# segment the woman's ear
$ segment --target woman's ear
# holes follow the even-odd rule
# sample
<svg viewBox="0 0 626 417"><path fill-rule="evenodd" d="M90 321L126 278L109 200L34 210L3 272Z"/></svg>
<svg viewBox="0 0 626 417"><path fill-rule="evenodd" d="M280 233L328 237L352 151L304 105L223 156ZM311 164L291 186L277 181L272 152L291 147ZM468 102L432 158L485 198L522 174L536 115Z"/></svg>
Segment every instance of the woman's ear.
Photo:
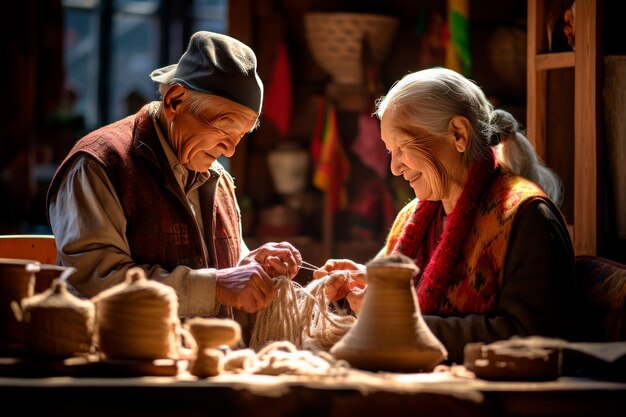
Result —
<svg viewBox="0 0 626 417"><path fill-rule="evenodd" d="M462 153L466 150L469 144L470 130L470 125L468 119L462 116L454 116L451 120L450 124L451 130L454 135L455 141L455 146L458 152Z"/></svg>
<svg viewBox="0 0 626 417"><path fill-rule="evenodd" d="M171 121L175 120L177 112L180 110L180 106L186 93L186 89L179 84L171 84L168 88L163 96L162 102L163 104L163 110L168 120Z"/></svg>

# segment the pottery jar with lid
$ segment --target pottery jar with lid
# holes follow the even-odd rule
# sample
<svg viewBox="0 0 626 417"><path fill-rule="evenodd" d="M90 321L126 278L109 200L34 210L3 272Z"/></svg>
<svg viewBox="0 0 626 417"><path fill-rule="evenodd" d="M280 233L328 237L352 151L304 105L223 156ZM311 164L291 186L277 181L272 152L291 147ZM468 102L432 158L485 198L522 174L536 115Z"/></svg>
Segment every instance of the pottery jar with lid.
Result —
<svg viewBox="0 0 626 417"><path fill-rule="evenodd" d="M49 289L43 292L21 300L18 317L21 321L24 329L24 342L27 352L37 356L65 358L93 352L94 342L94 304L89 300L81 299L68 292L65 279L55 279Z"/></svg>

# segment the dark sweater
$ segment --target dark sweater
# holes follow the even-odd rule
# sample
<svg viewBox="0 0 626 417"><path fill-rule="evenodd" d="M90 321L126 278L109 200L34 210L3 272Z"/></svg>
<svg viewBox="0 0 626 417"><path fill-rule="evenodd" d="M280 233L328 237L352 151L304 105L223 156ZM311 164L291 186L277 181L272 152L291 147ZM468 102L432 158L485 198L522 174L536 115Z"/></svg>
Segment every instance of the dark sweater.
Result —
<svg viewBox="0 0 626 417"><path fill-rule="evenodd" d="M493 314L487 315L477 315L471 314L464 317L452 317L424 316L425 321L433 332L442 342L448 351L448 362L462 364L463 360L463 350L466 343L477 342L489 343L493 341L507 339L513 336L543 335L548 337L571 338L574 330L575 292L574 256L569 234L559 215L554 213L545 203L535 201L528 204L518 215L512 228L505 265L503 286Z"/></svg>

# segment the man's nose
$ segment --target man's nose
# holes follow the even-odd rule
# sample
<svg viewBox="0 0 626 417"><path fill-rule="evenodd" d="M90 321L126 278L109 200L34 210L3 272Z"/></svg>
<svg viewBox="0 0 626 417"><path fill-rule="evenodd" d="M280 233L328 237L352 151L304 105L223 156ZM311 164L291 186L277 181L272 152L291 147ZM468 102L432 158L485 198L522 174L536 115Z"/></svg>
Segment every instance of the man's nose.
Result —
<svg viewBox="0 0 626 417"><path fill-rule="evenodd" d="M223 155L227 157L231 157L234 155L236 147L237 144L230 140L226 140L222 142L223 148L224 148Z"/></svg>

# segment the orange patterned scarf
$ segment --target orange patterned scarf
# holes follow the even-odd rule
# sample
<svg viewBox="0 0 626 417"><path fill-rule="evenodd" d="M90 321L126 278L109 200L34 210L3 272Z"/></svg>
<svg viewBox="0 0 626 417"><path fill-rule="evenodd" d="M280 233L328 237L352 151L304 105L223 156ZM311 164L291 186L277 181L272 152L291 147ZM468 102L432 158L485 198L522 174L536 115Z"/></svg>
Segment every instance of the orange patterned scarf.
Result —
<svg viewBox="0 0 626 417"><path fill-rule="evenodd" d="M495 155L491 154L489 158L476 162L470 171L468 181L454 210L450 213L440 241L435 247L430 258L425 263L421 277L416 283L418 301L423 314L435 314L443 316L462 315L474 313L480 314L492 311L502 286L503 270L510 232L516 215L521 207L536 198L547 200L546 196L536 184L512 174L496 163ZM429 226L435 221L441 207L441 201L421 201L413 200L398 214L387 240L386 253L403 253L414 260L424 242Z"/></svg>

